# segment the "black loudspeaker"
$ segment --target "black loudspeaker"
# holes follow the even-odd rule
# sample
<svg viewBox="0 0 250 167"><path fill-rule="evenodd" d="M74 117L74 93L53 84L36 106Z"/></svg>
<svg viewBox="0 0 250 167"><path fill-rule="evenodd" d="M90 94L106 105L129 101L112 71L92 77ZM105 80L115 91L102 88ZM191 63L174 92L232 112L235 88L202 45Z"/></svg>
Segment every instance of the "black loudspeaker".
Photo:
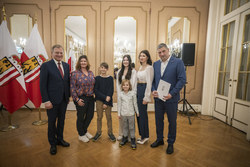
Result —
<svg viewBox="0 0 250 167"><path fill-rule="evenodd" d="M183 43L182 45L181 54L181 58L183 61L185 66L194 66L195 54L195 43Z"/></svg>

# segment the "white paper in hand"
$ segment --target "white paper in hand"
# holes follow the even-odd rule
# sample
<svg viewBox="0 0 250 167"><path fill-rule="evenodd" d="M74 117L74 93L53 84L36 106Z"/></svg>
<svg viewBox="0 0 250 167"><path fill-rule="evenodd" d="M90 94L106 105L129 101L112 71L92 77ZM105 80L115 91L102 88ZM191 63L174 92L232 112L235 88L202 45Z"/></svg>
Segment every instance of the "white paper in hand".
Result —
<svg viewBox="0 0 250 167"><path fill-rule="evenodd" d="M160 80L157 90L158 94L158 98L165 102L166 100L165 101L163 96L167 96L169 93L169 91L171 84L163 80Z"/></svg>

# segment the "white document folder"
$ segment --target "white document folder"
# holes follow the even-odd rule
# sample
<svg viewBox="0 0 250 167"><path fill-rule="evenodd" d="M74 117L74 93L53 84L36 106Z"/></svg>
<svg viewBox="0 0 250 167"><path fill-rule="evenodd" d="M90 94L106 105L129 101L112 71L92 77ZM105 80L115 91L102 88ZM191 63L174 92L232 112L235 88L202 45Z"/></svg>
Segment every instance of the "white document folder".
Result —
<svg viewBox="0 0 250 167"><path fill-rule="evenodd" d="M167 96L169 93L169 91L171 84L161 79L158 86L157 90L158 94L158 98L165 102L166 100L165 101L163 96Z"/></svg>

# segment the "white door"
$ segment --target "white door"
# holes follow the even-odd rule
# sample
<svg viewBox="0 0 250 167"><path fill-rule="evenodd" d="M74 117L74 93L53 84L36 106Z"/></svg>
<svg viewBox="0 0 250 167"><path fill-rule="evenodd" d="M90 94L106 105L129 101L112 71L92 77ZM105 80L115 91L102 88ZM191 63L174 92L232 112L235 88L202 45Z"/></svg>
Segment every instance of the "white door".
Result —
<svg viewBox="0 0 250 167"><path fill-rule="evenodd" d="M229 19L221 24L221 34L220 32L221 39L221 43L219 47L218 65L217 74L217 83L215 96L214 103L214 107L213 116L245 132L250 133L250 48L250 9L236 16Z"/></svg>
<svg viewBox="0 0 250 167"><path fill-rule="evenodd" d="M233 83L232 106L232 119L231 117L232 122L232 126L233 126L245 132L247 132L247 130L250 125L250 48L250 9L241 14L240 19L240 23L238 36L237 51L236 65L234 73Z"/></svg>
<svg viewBox="0 0 250 167"><path fill-rule="evenodd" d="M231 124L232 110L232 97L233 87L234 85L232 84L234 76L235 61L236 55L237 36L238 28L239 16L236 16L222 23L221 24L220 42L218 60L217 78L216 87L213 116L219 119L228 124Z"/></svg>

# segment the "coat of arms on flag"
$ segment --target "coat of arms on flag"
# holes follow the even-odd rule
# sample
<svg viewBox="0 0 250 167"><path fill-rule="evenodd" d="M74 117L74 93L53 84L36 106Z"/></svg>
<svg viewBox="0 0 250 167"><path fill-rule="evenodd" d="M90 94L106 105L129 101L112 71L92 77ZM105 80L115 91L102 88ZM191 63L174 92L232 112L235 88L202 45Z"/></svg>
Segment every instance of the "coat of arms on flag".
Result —
<svg viewBox="0 0 250 167"><path fill-rule="evenodd" d="M20 76L21 76L22 70L20 67L20 65L18 63L13 57L17 55L12 55L14 56L7 57L9 58L5 57L0 60L0 86L4 85L5 84L9 84L7 83L13 79L15 79Z"/></svg>
<svg viewBox="0 0 250 167"><path fill-rule="evenodd" d="M40 66L41 66L43 62L47 61L48 57L44 46L37 27L37 24L35 24L32 30L29 38L22 54L21 55L21 60L24 78L25 84L26 84L27 92L29 98L36 108L40 107L42 100L41 101L40 86Z"/></svg>
<svg viewBox="0 0 250 167"><path fill-rule="evenodd" d="M26 89L23 76L23 73L17 51L14 43L11 37L8 29L7 26L6 20L4 20L1 25L0 28L0 90L1 94L0 99L1 102L7 110L11 113L15 112L17 110L28 102L28 98L27 96Z"/></svg>

